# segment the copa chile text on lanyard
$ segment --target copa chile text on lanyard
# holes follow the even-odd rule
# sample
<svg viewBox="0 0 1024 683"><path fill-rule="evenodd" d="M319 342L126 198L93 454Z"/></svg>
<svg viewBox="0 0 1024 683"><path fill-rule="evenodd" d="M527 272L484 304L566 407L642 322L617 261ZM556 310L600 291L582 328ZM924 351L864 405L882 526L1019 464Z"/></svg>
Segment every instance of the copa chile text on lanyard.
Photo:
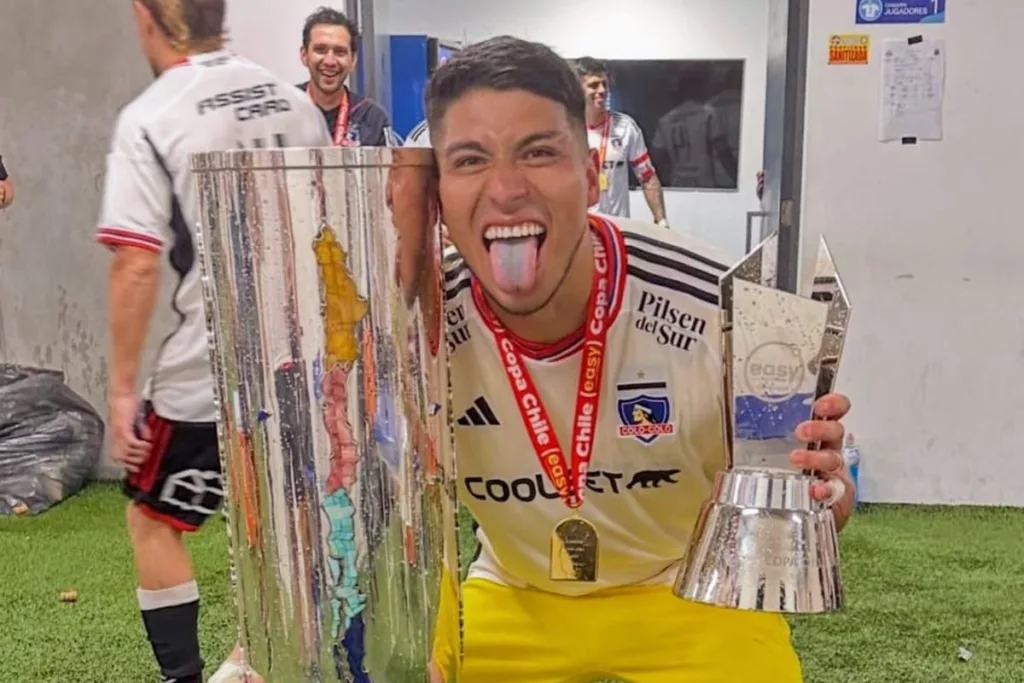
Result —
<svg viewBox="0 0 1024 683"><path fill-rule="evenodd" d="M610 297L614 284L608 257L608 246L602 237L595 235L595 273L589 300L574 416L572 426L573 438L570 463L566 461L565 454L528 369L513 340L489 307L482 307L491 324L505 370L525 427L545 473L573 515L557 524L551 538L551 580L595 581L597 572L598 540L596 528L578 515L593 448L601 395L603 366L605 357ZM482 301L478 282L474 280L473 285Z"/></svg>

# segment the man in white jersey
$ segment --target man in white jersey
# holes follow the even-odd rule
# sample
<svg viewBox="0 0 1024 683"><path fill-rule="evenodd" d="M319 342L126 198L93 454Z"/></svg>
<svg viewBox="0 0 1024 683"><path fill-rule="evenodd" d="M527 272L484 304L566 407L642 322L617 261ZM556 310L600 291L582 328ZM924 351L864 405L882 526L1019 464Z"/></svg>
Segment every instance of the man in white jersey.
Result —
<svg viewBox="0 0 1024 683"><path fill-rule="evenodd" d="M146 631L165 682L200 683L203 670L198 638L199 592L181 533L197 530L222 503L223 487L216 429L216 412L200 278L191 232L200 221L190 156L194 153L244 147L330 146L330 138L322 116L302 91L223 49L224 0L134 0L133 7L143 51L157 79L119 113L108 157L103 204L97 239L114 251L109 278L109 308L112 347L110 357L110 430L114 458L126 468L127 522L139 582L138 599ZM167 303L177 317L177 325L161 346L141 402L137 390L141 355L159 290L161 257L165 254L179 281ZM226 681L243 673L233 659L211 680Z"/></svg>
<svg viewBox="0 0 1024 683"><path fill-rule="evenodd" d="M608 106L609 80L607 69L603 63L589 56L576 60L575 67L586 97L587 134L590 148L596 150L599 166L599 183L600 197L596 211L612 216L629 217L629 167L634 171L657 226L668 227L663 189L652 162L641 129L633 118L621 112L611 110Z"/></svg>
<svg viewBox="0 0 1024 683"><path fill-rule="evenodd" d="M737 150L729 141L729 123L726 111L707 101L707 86L703 77L690 66L682 68L677 84L677 92L683 93L683 100L658 120L652 146L660 167L670 169L670 185L674 187L703 188L735 187L737 176Z"/></svg>
<svg viewBox="0 0 1024 683"><path fill-rule="evenodd" d="M446 258L445 285L460 497L475 519L480 550L462 587L464 648L461 667L455 642L459 621L448 576L436 628L432 680L466 683L557 683L614 678L643 683L798 683L802 671L781 615L709 607L676 598L671 588L699 509L725 459L717 283L729 261L686 236L642 223L587 214L600 193L598 154L588 148L585 94L569 65L545 46L501 36L462 50L432 76L427 92L430 128L438 158L440 202L454 248ZM840 527L850 518L853 489L837 451L849 402L834 394L815 403L818 420L799 425L798 439L824 443L824 451L794 451L793 464L822 473L814 497L833 504ZM590 531L597 576L565 581L554 541L570 526Z"/></svg>
<svg viewBox="0 0 1024 683"><path fill-rule="evenodd" d="M731 188L736 186L738 179L738 167L734 164L728 168L726 164L738 161L739 142L742 119L742 71L729 64L718 64L715 69L712 78L711 95L707 101L725 135L725 147L729 150L730 154L718 154L715 158L715 177L719 187Z"/></svg>

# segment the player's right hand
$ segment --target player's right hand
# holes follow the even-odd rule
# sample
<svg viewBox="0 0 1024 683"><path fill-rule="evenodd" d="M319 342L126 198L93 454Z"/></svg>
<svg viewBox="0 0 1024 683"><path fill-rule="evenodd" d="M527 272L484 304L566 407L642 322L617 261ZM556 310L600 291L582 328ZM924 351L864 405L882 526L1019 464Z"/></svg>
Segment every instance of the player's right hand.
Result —
<svg viewBox="0 0 1024 683"><path fill-rule="evenodd" d="M110 427L112 434L112 458L122 464L128 472L136 474L149 457L151 448L149 428L139 422L140 401L135 394L114 394L110 400Z"/></svg>
<svg viewBox="0 0 1024 683"><path fill-rule="evenodd" d="M12 204L14 199L14 189L13 184L9 178L6 180L0 181L0 209L6 208Z"/></svg>

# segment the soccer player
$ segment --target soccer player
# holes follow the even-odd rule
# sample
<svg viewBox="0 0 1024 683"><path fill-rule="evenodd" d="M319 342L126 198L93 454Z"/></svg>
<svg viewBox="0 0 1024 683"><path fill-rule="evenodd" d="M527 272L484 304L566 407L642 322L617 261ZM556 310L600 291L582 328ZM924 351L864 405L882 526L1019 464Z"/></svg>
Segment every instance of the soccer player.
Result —
<svg viewBox="0 0 1024 683"><path fill-rule="evenodd" d="M651 145L661 168L669 168L672 187L707 188L734 187L737 179L737 151L730 141L729 107L716 107L707 101L707 84L703 76L691 66L684 66L678 79L677 90L683 97L682 101L659 119ZM729 102L727 97L716 100L721 104Z"/></svg>
<svg viewBox="0 0 1024 683"><path fill-rule="evenodd" d="M351 91L344 83L356 68L360 36L356 25L342 13L333 9L321 7L308 17L304 25L300 53L302 64L309 70L310 80L297 86L305 91L320 109L332 134L333 143L337 146L389 146L393 142L387 113L375 102Z"/></svg>
<svg viewBox="0 0 1024 683"><path fill-rule="evenodd" d="M663 189L651 160L641 129L634 119L623 113L608 108L609 80L606 65L595 59L586 56L576 61L575 67L586 97L586 116L588 143L596 151L599 167L598 181L600 197L597 210L610 216L630 217L628 165L633 169L657 225L668 228Z"/></svg>
<svg viewBox="0 0 1024 683"><path fill-rule="evenodd" d="M142 50L157 79L119 113L108 156L103 203L97 239L113 251L108 290L111 341L109 401L113 457L126 468L127 522L139 582L138 599L145 628L165 682L200 683L204 664L198 642L199 591L181 534L197 530L222 503L223 487L216 428L216 410L199 269L191 235L200 218L190 156L195 153L245 147L330 147L330 139L322 117L305 95L263 68L234 56L223 48L224 0L134 0L133 8ZM178 282L166 304L176 316L176 326L160 347L141 401L137 390L143 346L159 293L161 259L166 256ZM226 681L243 674L236 661L229 661L211 681Z"/></svg>
<svg viewBox="0 0 1024 683"><path fill-rule="evenodd" d="M600 192L598 154L588 148L585 94L569 65L545 46L501 36L461 50L432 76L427 92L429 124L439 164L440 204L455 249L446 257L447 319L461 321L449 330L460 498L475 518L480 549L464 584L464 659L459 682L552 683L620 678L638 683L798 683L802 671L781 615L709 607L676 598L671 588L701 503L707 498L716 472L726 465L717 283L729 260L684 235L639 222L587 214ZM794 451L793 464L822 473L813 495L833 506L840 527L851 515L853 489L838 452L848 400L831 394L813 406L819 420L800 424L798 439L825 444L823 451ZM585 531L598 562L595 581L561 580L550 552L553 537L566 532L566 521ZM442 598L434 652L433 681L450 680L456 668L456 606Z"/></svg>

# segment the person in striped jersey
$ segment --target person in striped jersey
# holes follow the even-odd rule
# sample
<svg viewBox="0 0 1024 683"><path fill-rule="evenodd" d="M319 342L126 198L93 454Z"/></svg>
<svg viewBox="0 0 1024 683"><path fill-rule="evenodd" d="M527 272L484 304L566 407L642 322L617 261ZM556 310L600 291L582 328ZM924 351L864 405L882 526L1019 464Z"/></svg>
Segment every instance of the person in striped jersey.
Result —
<svg viewBox="0 0 1024 683"><path fill-rule="evenodd" d="M725 461L718 283L730 260L685 235L642 222L587 213L599 195L598 160L588 149L584 93L570 66L546 46L502 36L462 50L433 75L427 93L429 125L439 164L440 205L453 247L446 253L445 296L460 499L476 521L480 550L463 585L463 657L458 656L459 613L449 575L439 611L432 675L435 681L524 683L556 683L617 678L640 683L797 683L802 671L785 621L778 615L712 608L677 599L670 590L701 504ZM840 526L850 517L853 489L838 453L848 399L829 394L814 405L820 420L800 425L800 440L825 443L823 451L794 451L793 464L823 473L814 495L834 505Z"/></svg>
<svg viewBox="0 0 1024 683"><path fill-rule="evenodd" d="M650 155L642 130L635 120L627 114L609 109L610 80L607 67L600 61L590 57L582 57L575 62L575 70L585 94L589 145L598 153L600 198L596 210L610 216L630 217L629 168L634 173L656 224L668 229L663 189Z"/></svg>

